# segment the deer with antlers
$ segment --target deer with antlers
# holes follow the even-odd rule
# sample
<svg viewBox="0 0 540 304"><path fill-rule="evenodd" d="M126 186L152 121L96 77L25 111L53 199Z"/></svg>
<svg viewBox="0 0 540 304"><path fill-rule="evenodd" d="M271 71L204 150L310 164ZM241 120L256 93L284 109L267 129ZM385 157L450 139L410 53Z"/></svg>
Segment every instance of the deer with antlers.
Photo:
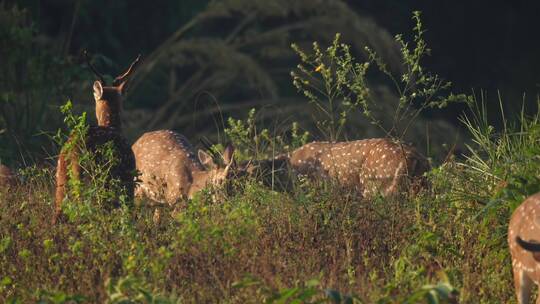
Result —
<svg viewBox="0 0 540 304"><path fill-rule="evenodd" d="M529 303L532 292L533 285L540 286L540 192L527 198L514 212L509 223L508 232L508 241L511 255L515 289L518 303L523 304ZM536 298L536 303L540 303L540 296Z"/></svg>
<svg viewBox="0 0 540 304"><path fill-rule="evenodd" d="M423 156L412 146L384 138L359 140L348 142L312 142L301 147L292 152L290 156L290 164L295 172L313 178L333 179L341 186L354 189L366 197L379 193L385 196L395 195L418 186L425 186L425 181L422 176L430 167L427 159Z"/></svg>
<svg viewBox="0 0 540 304"><path fill-rule="evenodd" d="M62 203L65 197L68 180L68 170L71 170L69 176L75 179L80 180L81 170L79 159L82 149L86 149L89 153L96 154L100 148L111 141L119 159L109 170L109 178L119 180L123 191L130 200L133 196L135 184L134 179L135 162L132 150L122 134L120 117L122 108L122 97L125 92L129 78L140 61L140 54L124 73L115 78L111 86L107 86L105 79L95 68L91 63L87 54L85 53L87 64L98 78L93 85L93 93L95 101L95 112L98 125L89 127L87 132L83 136L82 143L77 143L73 146L77 138L73 133L62 148L57 162L56 175L55 212L52 223L56 223L62 212ZM96 155L96 161L105 162L110 161L103 155Z"/></svg>
<svg viewBox="0 0 540 304"><path fill-rule="evenodd" d="M169 130L160 130L145 133L133 144L132 149L135 155L136 167L139 172L141 181L137 186L135 193L136 197L147 197L157 202L172 205L180 200L191 199L195 194L209 185L220 186L228 177L234 162L233 157L234 149L232 145L227 145L222 155L223 165L215 163L212 156L200 149L196 157L193 146L189 142L185 136Z"/></svg>

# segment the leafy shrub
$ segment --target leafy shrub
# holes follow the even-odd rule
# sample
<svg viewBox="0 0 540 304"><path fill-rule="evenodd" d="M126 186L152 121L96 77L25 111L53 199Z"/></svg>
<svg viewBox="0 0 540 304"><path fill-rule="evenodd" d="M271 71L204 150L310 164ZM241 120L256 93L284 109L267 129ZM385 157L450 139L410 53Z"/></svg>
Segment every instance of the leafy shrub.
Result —
<svg viewBox="0 0 540 304"><path fill-rule="evenodd" d="M261 127L262 124L257 121L256 113L256 109L251 109L246 120L236 119L230 117L227 121L227 126L224 131L228 138L231 140L235 147L240 159L249 159L272 158L284 151L291 151L307 143L311 133L305 131L301 134L297 122L293 122L290 127L280 133L276 134L277 130L272 131L267 128Z"/></svg>
<svg viewBox="0 0 540 304"><path fill-rule="evenodd" d="M438 75L428 72L422 64L422 59L431 52L423 37L424 32L420 17L420 12L414 12L413 18L415 22L414 33L414 45L404 41L402 35L397 35L395 39L401 50L401 58L404 68L402 74L395 75L377 52L366 46L367 61L359 62L353 57L350 46L340 41L340 35L336 34L333 44L323 51L317 42L313 43L313 54L308 54L295 44L291 45L302 61L291 74L295 86L309 101L318 111L320 115L317 125L322 134L331 141L338 141L342 136L348 120L353 113L358 110L373 124L377 125L388 135L402 140L413 121L427 108L442 108L453 102L468 101L467 96L448 94L451 83L443 80ZM377 74L368 73L372 66L390 82L398 96L398 103L391 108L387 108L384 115L392 118L389 122L375 116L374 108L382 106L374 93L373 80Z"/></svg>

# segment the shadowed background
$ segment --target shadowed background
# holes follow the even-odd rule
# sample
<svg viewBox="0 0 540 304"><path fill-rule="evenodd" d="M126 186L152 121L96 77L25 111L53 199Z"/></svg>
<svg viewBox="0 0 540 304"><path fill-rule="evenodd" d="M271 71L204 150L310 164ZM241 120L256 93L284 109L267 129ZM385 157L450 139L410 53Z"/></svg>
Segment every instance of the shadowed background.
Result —
<svg viewBox="0 0 540 304"><path fill-rule="evenodd" d="M459 1L447 2L390 0L386 1L284 1L233 0L209 1L204 0L135 2L124 0L2 1L0 7L0 160L9 164L41 163L46 157L56 155L57 148L48 137L64 126L58 107L69 99L73 100L77 113L88 111L93 120L91 85L94 77L84 64L81 51L86 48L93 56L93 62L104 73L113 77L132 61L138 53L143 53L143 64L136 73L124 106L125 133L132 142L146 131L169 128L184 134L194 143L201 135L224 142L222 131L227 117L244 118L250 108L257 108L261 124L280 132L292 121L298 121L301 127L312 132L314 139L322 139L313 126L315 115L307 102L294 88L289 73L300 61L289 46L294 42L306 49L316 40L324 47L331 42L336 32L342 33L342 41L351 44L358 60L364 58L363 47L368 45L380 53L393 71L400 72L400 52L392 37L402 32L409 41L412 27L411 12L420 9L431 56L424 62L429 69L454 83L453 91L459 93L486 92L485 97L494 125L498 125L499 94L508 117L519 111L524 100L526 109L535 110L540 67L537 17L540 3L521 1ZM453 106L440 111L429 111L417 122L407 138L428 154L440 160L451 145L467 140L460 134L458 116L465 110L465 106ZM357 114L349 125L344 140L384 135ZM395 94L385 82L375 79L372 84L381 105L378 115L384 119L386 108L395 101Z"/></svg>

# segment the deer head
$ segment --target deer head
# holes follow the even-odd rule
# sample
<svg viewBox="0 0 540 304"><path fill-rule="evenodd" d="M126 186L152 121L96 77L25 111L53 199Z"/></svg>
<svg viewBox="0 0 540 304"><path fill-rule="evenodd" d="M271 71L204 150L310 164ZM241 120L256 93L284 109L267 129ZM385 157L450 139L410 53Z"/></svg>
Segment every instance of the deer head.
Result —
<svg viewBox="0 0 540 304"><path fill-rule="evenodd" d="M519 304L529 303L533 285L540 284L540 193L537 193L524 201L514 212L509 223L508 234L508 240L512 261L512 265L516 295ZM540 301L540 296L536 302Z"/></svg>
<svg viewBox="0 0 540 304"><path fill-rule="evenodd" d="M202 150L198 150L198 156L200 163L207 169L204 171L193 172L193 181L187 197L192 198L195 193L205 188L206 186L211 185L215 187L222 187L225 182L229 179L233 170L231 170L235 164L233 154L234 156L234 148L231 144L227 144L223 152L220 156L222 162L216 162L210 154Z"/></svg>
<svg viewBox="0 0 540 304"><path fill-rule="evenodd" d="M98 72L96 68L91 63L88 54L85 52L86 59L87 63L90 68L98 78L93 85L93 89L96 106L96 116L99 126L121 128L120 114L122 110L122 97L126 90L129 78L140 61L140 55L134 60L125 72L115 78L111 86L107 86L105 79L102 74Z"/></svg>

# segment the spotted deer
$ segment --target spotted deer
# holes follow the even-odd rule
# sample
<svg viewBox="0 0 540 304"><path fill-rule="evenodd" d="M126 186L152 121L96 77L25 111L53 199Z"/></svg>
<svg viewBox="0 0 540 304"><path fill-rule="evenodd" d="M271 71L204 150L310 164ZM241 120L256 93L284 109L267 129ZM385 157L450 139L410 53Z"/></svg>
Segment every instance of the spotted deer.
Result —
<svg viewBox="0 0 540 304"><path fill-rule="evenodd" d="M132 148L136 161L136 167L140 174L140 182L137 186L135 193L136 197L147 197L156 202L172 205L181 200L190 199L199 191L210 185L219 186L227 179L232 167L234 149L232 145L227 145L223 153L223 165L216 164L211 156L200 149L196 157L193 146L189 142L185 136L169 130L160 130L145 133L133 144Z"/></svg>
<svg viewBox="0 0 540 304"><path fill-rule="evenodd" d="M292 152L290 156L290 164L296 173L314 178L334 179L339 185L358 190L365 198L379 193L385 196L392 196L400 193L404 190L411 190L407 187L424 186L425 182L422 176L430 167L427 159L418 152L414 147L385 138L377 138L344 142L312 142L301 147Z"/></svg>
<svg viewBox="0 0 540 304"><path fill-rule="evenodd" d="M73 143L77 141L77 137L73 133L62 148L58 158L56 174L55 212L52 223L56 223L62 212L62 203L65 197L68 183L68 176L78 180L81 178L81 167L78 159L83 148L95 155L98 162L108 162L104 155L99 155L98 151L105 143L112 142L119 159L110 169L109 177L120 181L122 190L128 196L128 200L132 199L135 185L133 174L135 170L135 160L130 146L122 135L121 124L122 98L126 90L129 78L140 60L139 55L124 73L115 78L111 86L107 86L105 79L94 67L87 58L88 65L99 79L93 83L93 93L95 101L95 113L98 125L89 127L87 132L83 137L82 143L77 143L72 147ZM112 202L115 206L119 202Z"/></svg>
<svg viewBox="0 0 540 304"><path fill-rule="evenodd" d="M523 304L529 303L532 292L533 284L540 286L540 192L527 198L514 212L509 223L508 232L508 241L511 255L515 289L518 303ZM540 303L540 296L538 296L535 303Z"/></svg>

